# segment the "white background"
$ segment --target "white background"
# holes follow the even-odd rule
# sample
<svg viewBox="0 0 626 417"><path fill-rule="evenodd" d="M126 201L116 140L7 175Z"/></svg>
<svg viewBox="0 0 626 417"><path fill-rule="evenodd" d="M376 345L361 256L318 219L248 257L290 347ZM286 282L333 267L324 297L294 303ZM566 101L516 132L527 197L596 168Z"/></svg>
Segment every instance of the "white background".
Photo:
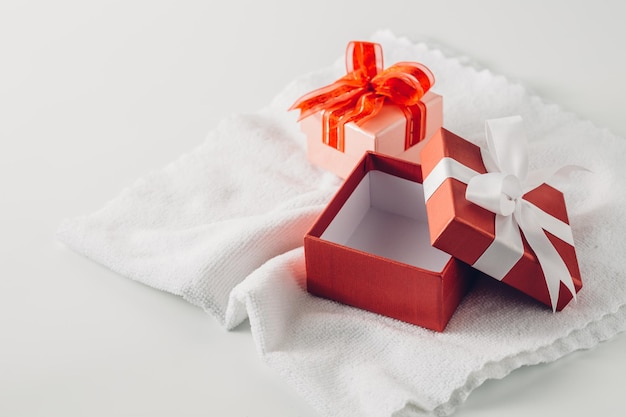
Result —
<svg viewBox="0 0 626 417"><path fill-rule="evenodd" d="M295 76L329 65L342 55L348 40L368 38L375 30L387 28L414 41L426 40L522 83L544 98L626 138L624 111L626 62L623 51L626 30L623 2L617 1L351 1L219 1L50 1L2 0L0 12L0 416L317 416L290 386L259 361L247 326L230 333L220 328L212 318L178 298L128 280L66 249L53 238L60 220L96 210L140 176L157 169L200 144L219 120L233 113L252 112L264 106ZM622 335L589 351L578 352L554 363L517 370L501 381L489 381L475 391L455 416L616 416L626 414L623 394L626 383L626 335Z"/></svg>

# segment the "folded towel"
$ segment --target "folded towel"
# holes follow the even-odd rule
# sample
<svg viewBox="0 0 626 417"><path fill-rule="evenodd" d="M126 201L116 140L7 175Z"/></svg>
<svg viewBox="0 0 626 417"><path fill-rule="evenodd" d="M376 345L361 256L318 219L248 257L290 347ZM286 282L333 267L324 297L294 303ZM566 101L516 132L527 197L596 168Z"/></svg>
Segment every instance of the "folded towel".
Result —
<svg viewBox="0 0 626 417"><path fill-rule="evenodd" d="M621 218L626 199L625 141L530 94L524 87L422 44L414 44L383 30L371 39L382 44L386 62L417 61L426 64L438 78L433 90L444 96L444 127L480 145L484 142L484 119L520 114L524 119L530 143L531 169L556 165L576 164L588 168L593 174L579 174L565 192L584 285L576 301L557 314L494 280L481 280L462 303L443 334L308 295L304 289L303 234L337 188L339 179L310 165L306 160L303 135L299 132L295 114L285 111L298 96L343 75L341 59L327 69L303 76L287 86L269 107L253 115L242 115L223 121L202 146L161 170L138 181L96 213L62 222L57 237L75 250L132 279L178 295L210 312L230 330L249 317L254 341L263 360L288 379L325 416L425 416L450 414L483 380L502 377L520 366L555 360L574 350L591 347L626 329L626 259L626 222Z"/></svg>

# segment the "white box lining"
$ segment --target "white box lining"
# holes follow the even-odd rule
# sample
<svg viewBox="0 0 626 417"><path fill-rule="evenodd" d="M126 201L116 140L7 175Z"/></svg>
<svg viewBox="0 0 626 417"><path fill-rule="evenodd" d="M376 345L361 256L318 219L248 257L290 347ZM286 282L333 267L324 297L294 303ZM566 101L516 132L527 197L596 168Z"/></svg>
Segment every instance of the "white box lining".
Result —
<svg viewBox="0 0 626 417"><path fill-rule="evenodd" d="M418 183L374 170L367 173L324 232L321 238L335 243L431 271L441 272L451 256L431 246L422 185Z"/></svg>

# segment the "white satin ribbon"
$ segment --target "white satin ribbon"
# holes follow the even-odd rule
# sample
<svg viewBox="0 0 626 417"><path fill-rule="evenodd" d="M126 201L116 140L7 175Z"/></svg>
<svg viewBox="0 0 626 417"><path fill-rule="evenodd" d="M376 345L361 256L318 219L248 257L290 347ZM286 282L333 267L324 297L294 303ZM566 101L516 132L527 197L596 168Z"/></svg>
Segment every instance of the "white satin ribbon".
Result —
<svg viewBox="0 0 626 417"><path fill-rule="evenodd" d="M575 299L576 293L572 278L565 263L546 235L544 229L572 246L573 240L570 225L550 215L523 198L524 194L536 188L554 176L565 176L572 171L582 168L572 166L528 172L528 162L527 141L520 116L486 120L487 149L481 149L481 154L487 173L481 174L448 157L442 159L423 182L426 201L447 178L454 178L467 184L466 195L467 200L495 213L495 239L481 256L472 266L499 280L503 279L524 254L522 239L522 232L535 254L543 271L548 289L553 310L556 310L559 294L560 285L562 281Z"/></svg>

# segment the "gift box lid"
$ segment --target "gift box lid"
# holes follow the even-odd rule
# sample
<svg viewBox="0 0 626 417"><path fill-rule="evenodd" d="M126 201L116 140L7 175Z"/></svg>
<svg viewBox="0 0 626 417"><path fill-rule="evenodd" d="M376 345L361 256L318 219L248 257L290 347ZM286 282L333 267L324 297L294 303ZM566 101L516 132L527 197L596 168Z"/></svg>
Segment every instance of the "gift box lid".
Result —
<svg viewBox="0 0 626 417"><path fill-rule="evenodd" d="M582 283L564 198L561 192L544 182L553 176L564 176L571 171L571 167L528 172L526 141L522 119L517 116L486 121L487 148L483 149L443 128L430 139L421 152L426 207L432 244L484 273L505 283L557 310L563 309L582 287Z"/></svg>

